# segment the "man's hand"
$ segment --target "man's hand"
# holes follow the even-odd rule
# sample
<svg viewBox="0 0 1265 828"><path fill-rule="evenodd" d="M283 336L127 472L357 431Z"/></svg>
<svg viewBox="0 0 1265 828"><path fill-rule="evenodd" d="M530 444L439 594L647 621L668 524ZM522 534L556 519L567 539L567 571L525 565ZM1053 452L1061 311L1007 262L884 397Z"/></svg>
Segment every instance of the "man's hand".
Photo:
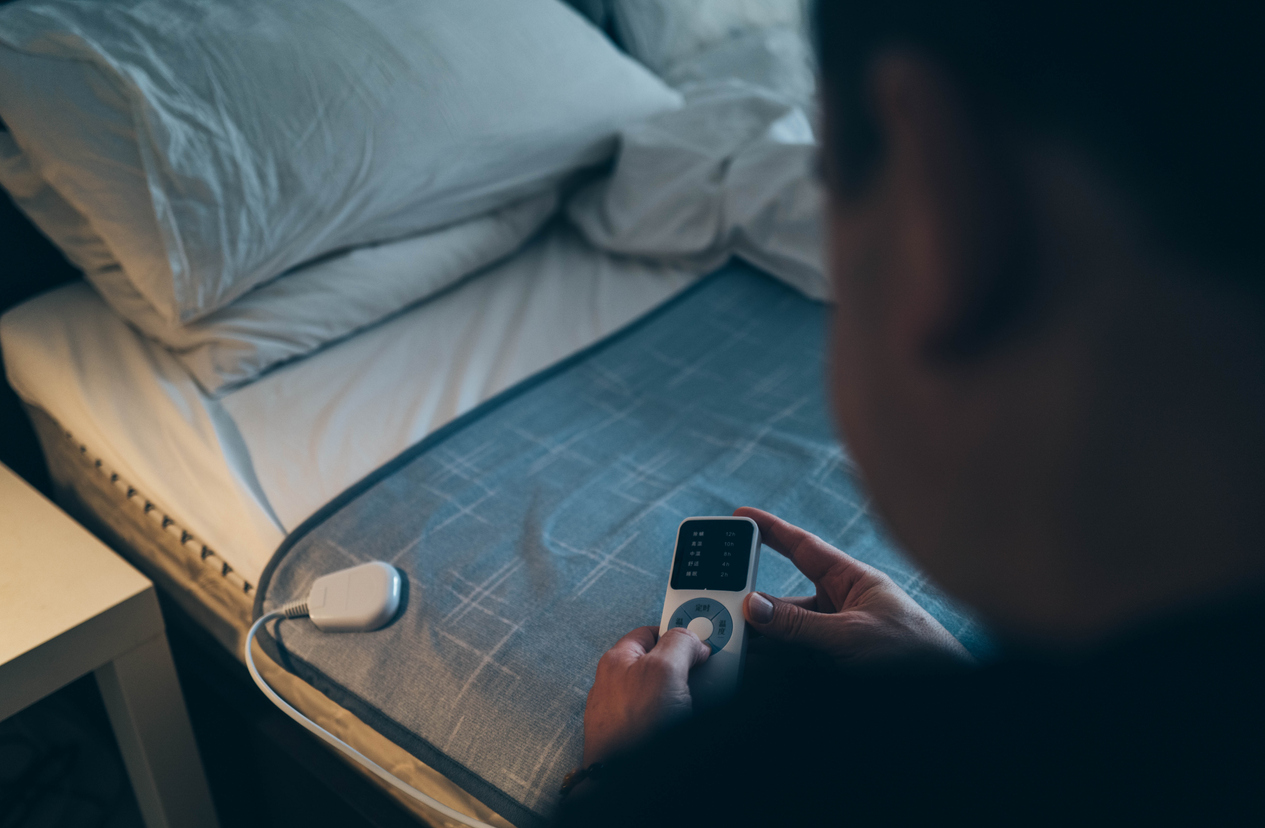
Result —
<svg viewBox="0 0 1265 828"><path fill-rule="evenodd" d="M664 726L689 716L693 708L687 681L690 668L706 660L711 650L693 633L683 628L671 629L660 638L657 627L646 626L635 629L614 645L599 661L594 685L589 693L584 719L584 765L605 760L613 753L631 746Z"/></svg>
<svg viewBox="0 0 1265 828"><path fill-rule="evenodd" d="M936 620L878 570L853 559L813 535L763 511L743 507L734 513L757 521L764 543L789 558L818 588L815 596L781 599L754 592L744 602L744 614L751 627L772 639L802 645L844 664L931 657L968 662L972 657ZM634 629L609 650L598 663L595 683L589 693L584 722L584 765L603 760L691 713L693 707L687 683L689 669L707 659L711 649L685 628L674 628L659 638L656 626Z"/></svg>
<svg viewBox="0 0 1265 828"><path fill-rule="evenodd" d="M763 542L789 559L816 586L816 595L783 599L752 592L744 601L744 616L753 629L770 638L816 650L842 665L925 658L970 661L971 657L961 644L935 619L891 581L887 575L839 551L816 536L758 509L741 508L734 515L752 518L759 526Z"/></svg>

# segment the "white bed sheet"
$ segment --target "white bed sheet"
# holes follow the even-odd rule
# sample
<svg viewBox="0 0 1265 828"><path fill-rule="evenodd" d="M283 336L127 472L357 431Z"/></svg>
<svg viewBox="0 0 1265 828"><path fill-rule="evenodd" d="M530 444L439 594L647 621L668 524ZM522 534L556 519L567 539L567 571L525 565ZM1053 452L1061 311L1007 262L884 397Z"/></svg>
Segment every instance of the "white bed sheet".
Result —
<svg viewBox="0 0 1265 828"><path fill-rule="evenodd" d="M20 397L45 411L184 527L200 538L253 584L282 539L323 504L421 438L504 389L610 333L674 295L698 277L692 271L599 253L565 225L556 225L516 255L445 294L217 399L206 396L171 354L132 330L83 282L39 296L6 314L0 326L7 376Z"/></svg>

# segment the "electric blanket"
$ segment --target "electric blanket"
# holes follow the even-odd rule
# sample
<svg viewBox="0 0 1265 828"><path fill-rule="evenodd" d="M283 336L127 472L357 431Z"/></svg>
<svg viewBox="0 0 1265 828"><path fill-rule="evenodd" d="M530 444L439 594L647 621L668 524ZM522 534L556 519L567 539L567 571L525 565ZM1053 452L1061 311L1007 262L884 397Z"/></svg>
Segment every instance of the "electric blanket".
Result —
<svg viewBox="0 0 1265 828"><path fill-rule="evenodd" d="M323 634L304 619L279 623L274 638L260 636L274 659L522 828L543 823L555 807L562 776L581 759L583 708L599 656L636 625L658 624L677 524L688 515L726 515L739 505L760 506L814 532L850 554L884 570L974 651L988 646L982 630L941 596L885 538L871 515L851 462L834 434L823 390L825 308L750 267L733 263L633 325L480 406L411 448L334 500L289 536L266 569L257 593L255 615L305 595L317 576L358 563L380 559L400 568L407 582L404 606L394 623L371 634ZM757 588L779 595L810 593L809 583L780 555L764 550Z"/></svg>

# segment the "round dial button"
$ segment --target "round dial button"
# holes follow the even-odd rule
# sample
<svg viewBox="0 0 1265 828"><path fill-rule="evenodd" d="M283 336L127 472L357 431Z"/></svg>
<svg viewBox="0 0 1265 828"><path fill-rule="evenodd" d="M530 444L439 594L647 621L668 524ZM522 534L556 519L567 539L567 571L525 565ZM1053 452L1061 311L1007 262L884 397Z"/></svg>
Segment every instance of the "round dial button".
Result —
<svg viewBox="0 0 1265 828"><path fill-rule="evenodd" d="M711 621L704 617L696 617L689 622L687 628L696 635L702 641L707 642L712 635L713 629L713 625Z"/></svg>
<svg viewBox="0 0 1265 828"><path fill-rule="evenodd" d="M728 610L719 601L706 599L696 599L680 605L672 615L668 625L669 629L679 627L687 627L712 648L713 654L724 648L732 636L733 630L733 620Z"/></svg>

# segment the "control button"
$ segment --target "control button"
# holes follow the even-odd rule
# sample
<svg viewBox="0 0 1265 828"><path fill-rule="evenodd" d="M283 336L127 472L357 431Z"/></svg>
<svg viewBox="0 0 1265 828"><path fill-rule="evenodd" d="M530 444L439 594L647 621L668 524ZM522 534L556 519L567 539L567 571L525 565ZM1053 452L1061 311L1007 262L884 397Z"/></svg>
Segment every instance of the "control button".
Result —
<svg viewBox="0 0 1265 828"><path fill-rule="evenodd" d="M723 606L719 601L703 599L689 602L684 606L691 618L699 618L712 619L719 611L723 610Z"/></svg>
<svg viewBox="0 0 1265 828"><path fill-rule="evenodd" d="M707 641L712 648L713 652L723 649L732 635L733 629L733 620L728 610L721 605L718 613L710 620L712 631Z"/></svg>
<svg viewBox="0 0 1265 828"><path fill-rule="evenodd" d="M733 620L731 615L721 602L714 600L696 600L685 603L678 607L671 617L668 628L687 627L712 648L713 653L724 648L732 636L733 630Z"/></svg>
<svg viewBox="0 0 1265 828"><path fill-rule="evenodd" d="M702 617L697 617L690 621L687 628L697 636L702 642L707 642L713 633L713 624L709 619Z"/></svg>

